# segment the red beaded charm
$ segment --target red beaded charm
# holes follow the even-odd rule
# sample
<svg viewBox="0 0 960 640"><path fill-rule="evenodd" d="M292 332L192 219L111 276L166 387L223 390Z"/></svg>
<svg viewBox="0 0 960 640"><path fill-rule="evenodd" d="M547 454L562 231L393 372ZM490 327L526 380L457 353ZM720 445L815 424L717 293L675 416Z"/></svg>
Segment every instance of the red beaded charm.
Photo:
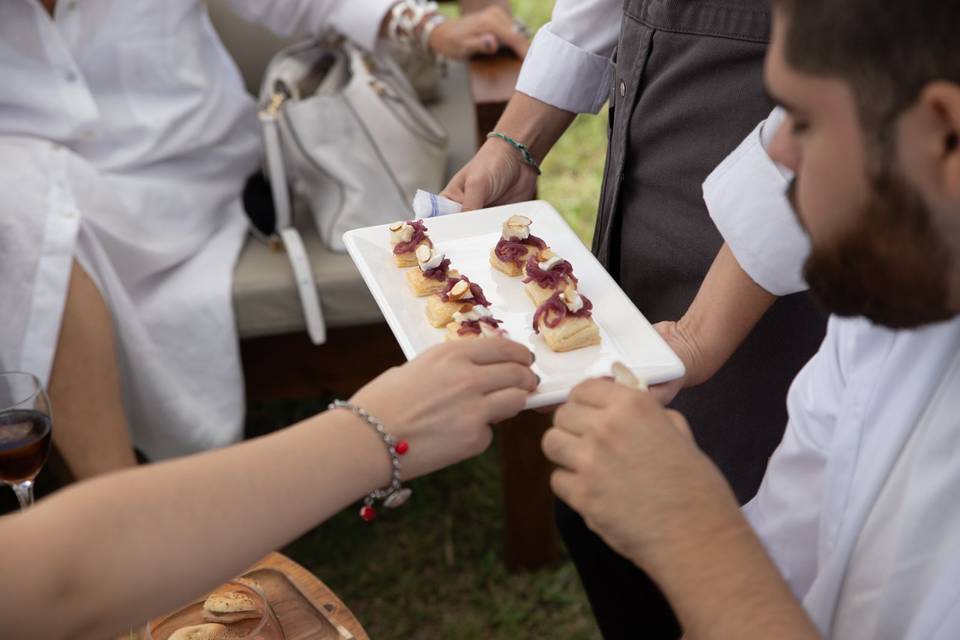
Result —
<svg viewBox="0 0 960 640"><path fill-rule="evenodd" d="M395 448L397 455L402 455L406 454L409 450L409 446L408 441L402 440L396 444Z"/></svg>
<svg viewBox="0 0 960 640"><path fill-rule="evenodd" d="M373 507L368 505L361 506L359 513L360 517L365 521L369 522L375 519L376 515L376 511Z"/></svg>

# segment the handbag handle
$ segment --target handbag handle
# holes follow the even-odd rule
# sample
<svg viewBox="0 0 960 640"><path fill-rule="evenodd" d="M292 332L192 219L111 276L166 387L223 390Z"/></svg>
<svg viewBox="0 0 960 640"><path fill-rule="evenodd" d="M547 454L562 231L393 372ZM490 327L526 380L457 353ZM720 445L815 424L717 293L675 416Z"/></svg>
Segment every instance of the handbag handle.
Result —
<svg viewBox="0 0 960 640"><path fill-rule="evenodd" d="M285 167L280 143L278 127L279 111L285 98L281 93L274 93L269 104L259 112L258 117L262 127L263 143L265 148L267 169L276 215L276 229L281 229L292 226L292 215L290 197Z"/></svg>
<svg viewBox="0 0 960 640"><path fill-rule="evenodd" d="M283 94L275 93L268 106L259 113L266 153L267 170L276 212L276 229L290 261L304 314L309 337L315 346L326 342L326 329L313 275L312 268L300 235L292 223L293 218L285 167L279 139L278 124L279 111L284 99Z"/></svg>

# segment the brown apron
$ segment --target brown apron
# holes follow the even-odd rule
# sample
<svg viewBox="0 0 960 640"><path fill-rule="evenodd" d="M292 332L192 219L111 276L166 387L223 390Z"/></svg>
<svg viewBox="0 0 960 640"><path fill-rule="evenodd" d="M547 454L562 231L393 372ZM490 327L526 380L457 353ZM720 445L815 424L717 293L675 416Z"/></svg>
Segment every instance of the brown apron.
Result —
<svg viewBox="0 0 960 640"><path fill-rule="evenodd" d="M610 99L610 140L594 244L596 255L650 321L677 320L689 306L723 241L703 203L701 185L708 175L773 108L763 89L762 70L770 23L769 0L626 0L615 77ZM687 416L699 444L722 470L742 503L752 497L758 488L769 456L780 441L786 424L785 394L793 377L815 351L823 336L826 318L804 294L780 298L725 367L707 383L681 393L672 405ZM557 522L579 571L606 638L672 637L671 625L657 618L659 596L643 585L645 578L591 535L575 515L560 506Z"/></svg>

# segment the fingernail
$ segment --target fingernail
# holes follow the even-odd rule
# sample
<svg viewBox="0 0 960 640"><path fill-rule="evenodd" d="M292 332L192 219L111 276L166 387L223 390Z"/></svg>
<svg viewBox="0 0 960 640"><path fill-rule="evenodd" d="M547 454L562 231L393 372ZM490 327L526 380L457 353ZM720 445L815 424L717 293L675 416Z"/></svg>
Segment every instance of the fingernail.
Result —
<svg viewBox="0 0 960 640"><path fill-rule="evenodd" d="M531 359L531 365L535 363L536 361L536 356L534 352L532 351L530 351Z"/></svg>
<svg viewBox="0 0 960 640"><path fill-rule="evenodd" d="M536 378L537 382L536 386L539 387L541 382L541 378L539 375L535 374L534 374Z"/></svg>

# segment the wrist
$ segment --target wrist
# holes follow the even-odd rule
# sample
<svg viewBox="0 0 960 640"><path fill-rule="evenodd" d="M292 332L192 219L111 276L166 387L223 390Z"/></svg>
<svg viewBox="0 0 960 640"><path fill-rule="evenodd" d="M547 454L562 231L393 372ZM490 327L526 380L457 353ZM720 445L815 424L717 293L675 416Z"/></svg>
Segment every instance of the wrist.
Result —
<svg viewBox="0 0 960 640"><path fill-rule="evenodd" d="M418 48L426 52L430 53L429 41L435 28L445 20L439 13L437 4L431 0L401 0L392 6L384 18L381 28L381 35L393 42L413 48Z"/></svg>
<svg viewBox="0 0 960 640"><path fill-rule="evenodd" d="M559 138L574 119L575 114L557 108L521 93L515 92L494 130L510 137L525 145L534 157L542 161Z"/></svg>
<svg viewBox="0 0 960 640"><path fill-rule="evenodd" d="M364 494L390 483L392 472L391 458L387 453L382 438L359 417L346 410L331 410L326 412L333 422L330 434L336 441L346 443L346 449L352 452L353 467L361 480Z"/></svg>
<svg viewBox="0 0 960 640"><path fill-rule="evenodd" d="M740 511L735 499L731 494L713 502L708 507L691 510L689 516L645 543L630 554L631 560L646 571L660 584L664 586L674 580L682 581L688 569L695 571L709 562L710 558L720 549L727 550L747 544L756 544L756 536Z"/></svg>
<svg viewBox="0 0 960 640"><path fill-rule="evenodd" d="M523 166L532 171L538 176L541 175L540 160L532 154L528 147L521 142L506 134L498 131L493 131L486 135L487 140L498 140L508 145L519 158Z"/></svg>
<svg viewBox="0 0 960 640"><path fill-rule="evenodd" d="M443 26L447 20L443 15L437 12L433 12L426 15L416 29L417 40L422 51L428 53L437 54L438 52L435 42L438 28L442 31Z"/></svg>
<svg viewBox="0 0 960 640"><path fill-rule="evenodd" d="M376 510L374 505L380 500L385 507L392 509L399 507L406 503L412 494L412 490L402 486L401 474L402 470L401 458L409 452L409 445L405 440L397 438L387 431L386 427L378 418L359 406L350 401L336 400L329 405L329 410L348 411L378 435L390 460L390 479L389 483L373 490L364 499L359 515L363 520L370 521L376 517Z"/></svg>
<svg viewBox="0 0 960 640"><path fill-rule="evenodd" d="M682 353L677 353L685 365L685 372L683 382L683 388L695 386L708 380L716 371L718 367L710 356L704 340L702 319L689 310L675 324L674 331L676 331L679 344L683 345Z"/></svg>

